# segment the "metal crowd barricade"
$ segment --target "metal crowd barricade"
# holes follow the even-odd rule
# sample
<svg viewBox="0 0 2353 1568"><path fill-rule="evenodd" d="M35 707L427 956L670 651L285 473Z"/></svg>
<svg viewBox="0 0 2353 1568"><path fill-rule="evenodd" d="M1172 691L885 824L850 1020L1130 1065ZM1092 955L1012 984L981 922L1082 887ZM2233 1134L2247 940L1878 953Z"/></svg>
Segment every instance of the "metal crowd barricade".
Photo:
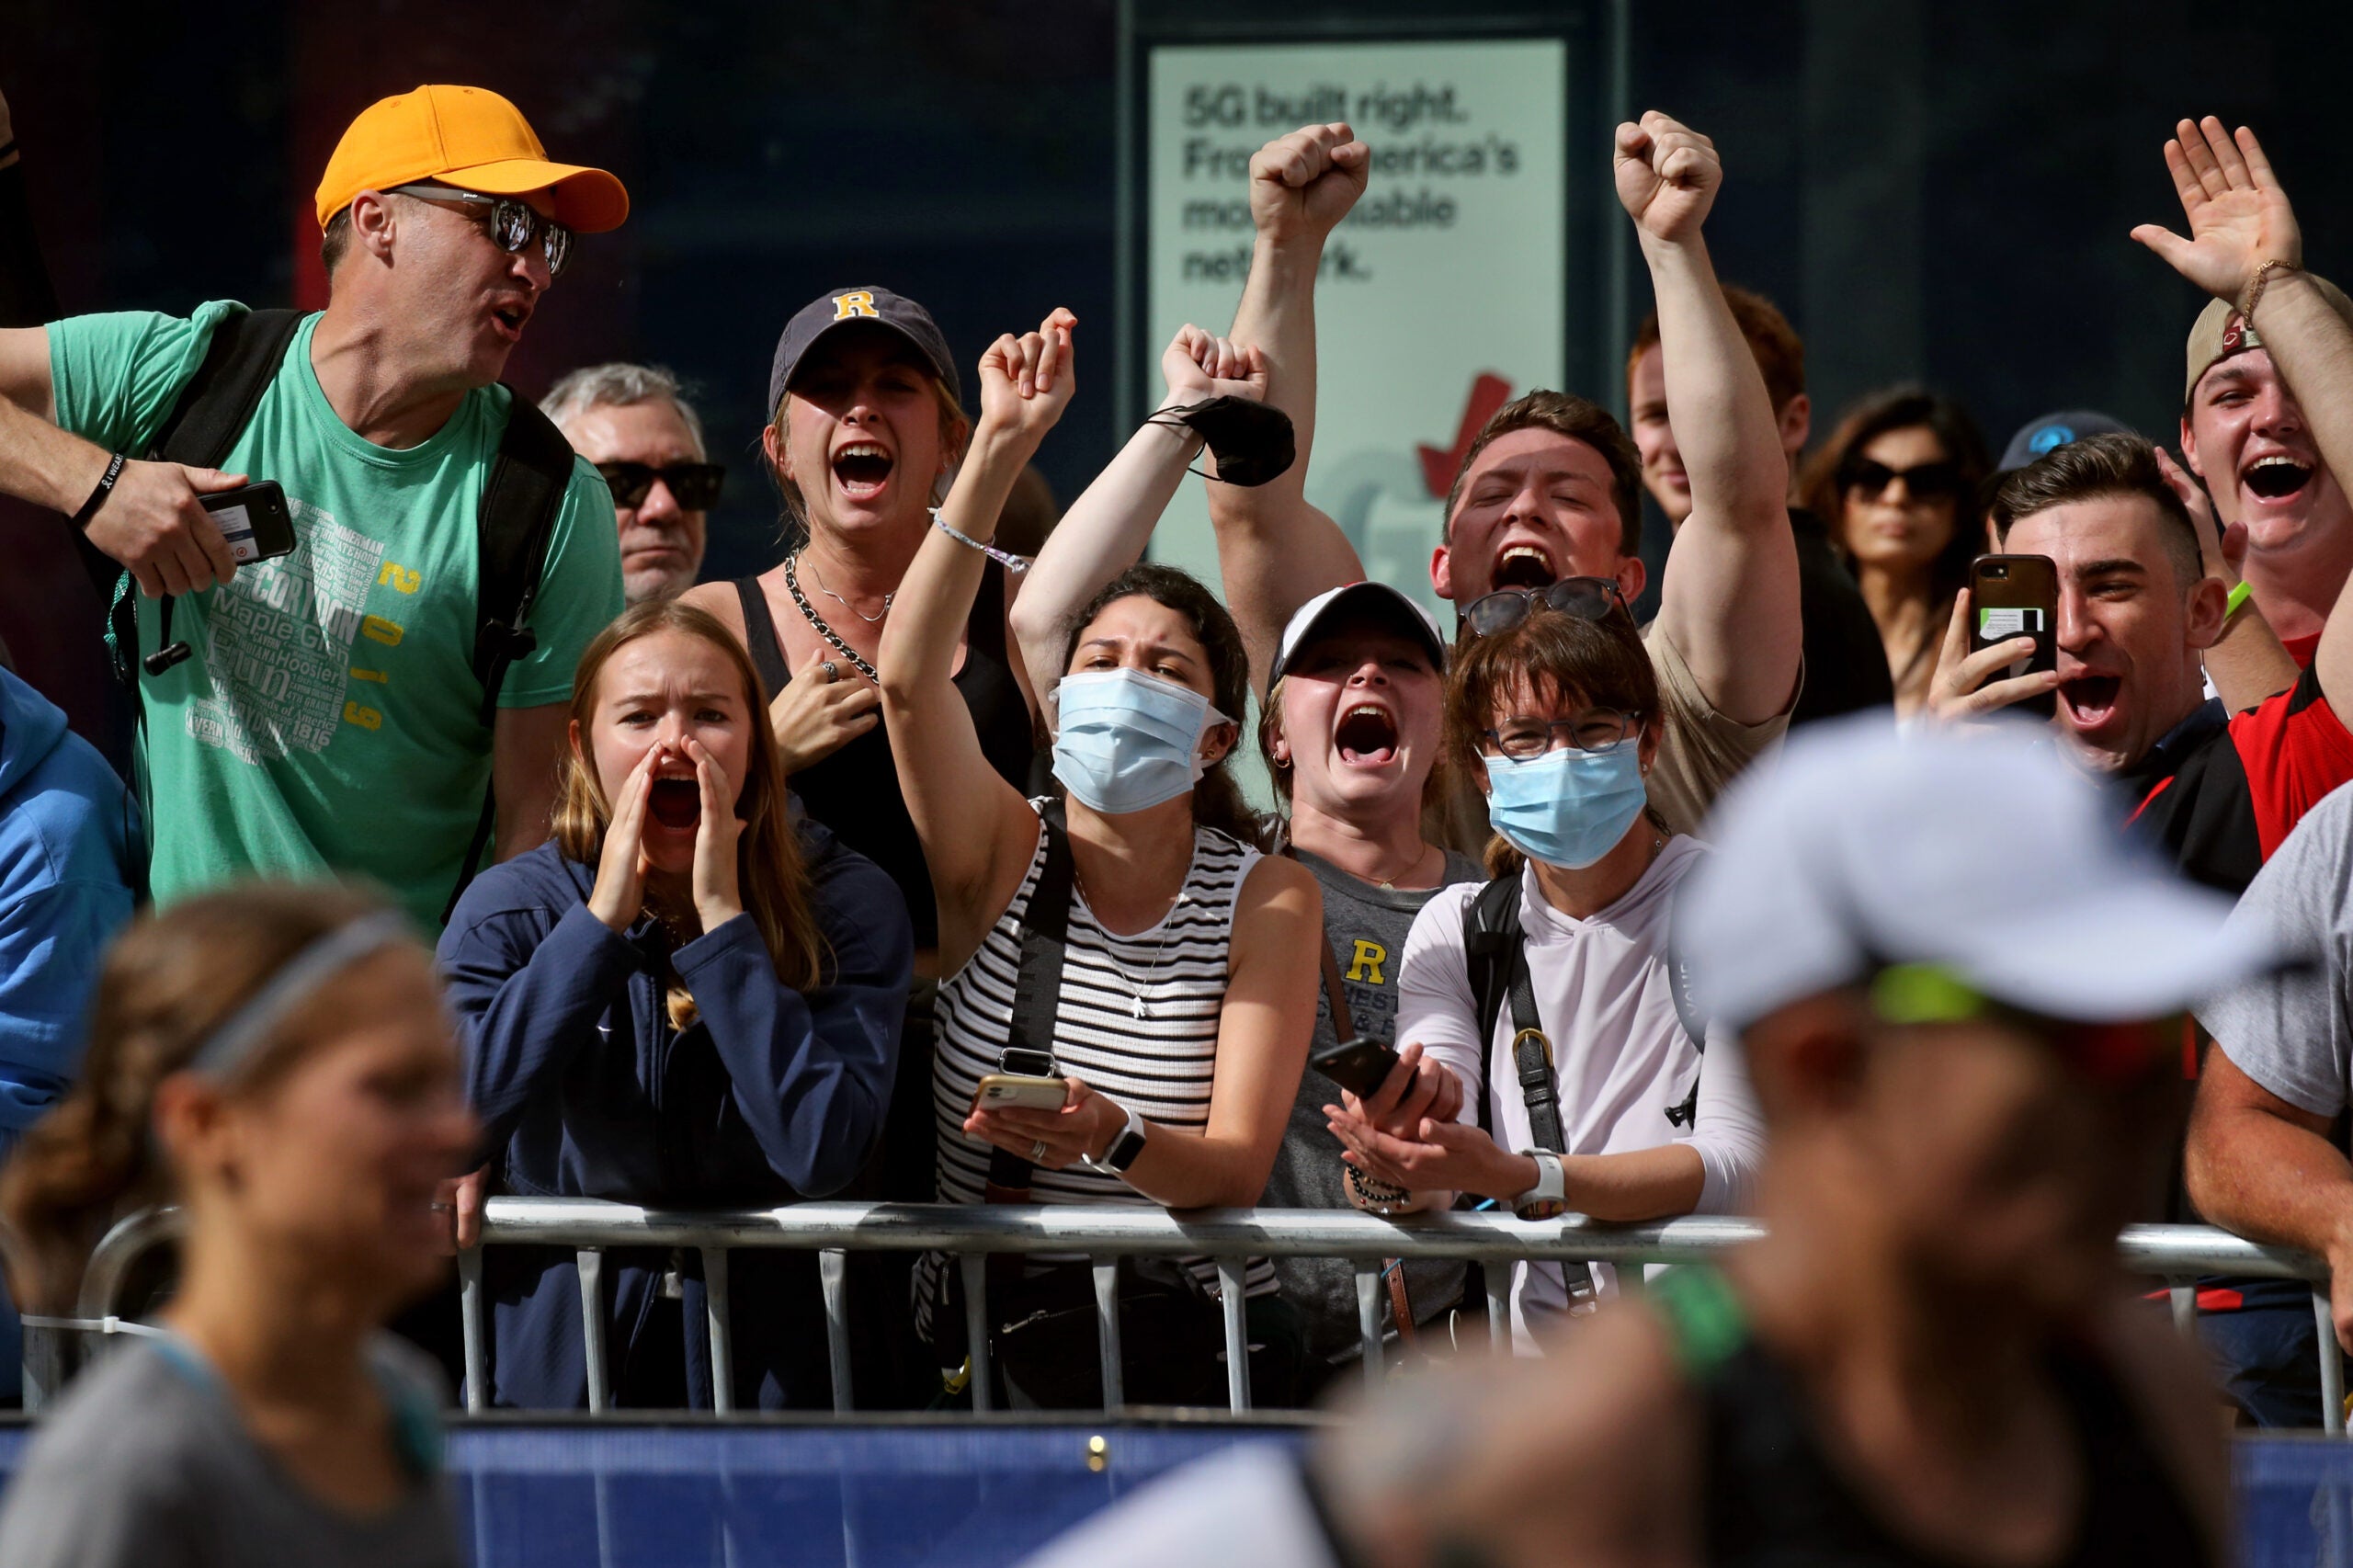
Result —
<svg viewBox="0 0 2353 1568"><path fill-rule="evenodd" d="M1346 1210L1219 1210L1176 1214L1153 1207L939 1205L813 1202L769 1210L687 1213L592 1200L503 1197L488 1200L483 1244L572 1247L578 1262L591 1414L612 1411L602 1280L605 1248L696 1248L703 1263L716 1409L733 1409L728 1254L741 1248L785 1248L817 1252L836 1413L854 1410L846 1289L847 1254L856 1251L939 1251L956 1256L962 1274L974 1409L991 1408L986 1342L985 1258L992 1254L1075 1255L1091 1259L1106 1408L1122 1407L1116 1282L1119 1258L1138 1256L1208 1256L1219 1267L1231 1410L1250 1409L1242 1298L1246 1258L1306 1256L1354 1263L1366 1381L1381 1381L1381 1267L1388 1258L1456 1259L1487 1263L1490 1344L1509 1353L1508 1266L1518 1261L1586 1260L1624 1266L1701 1262L1763 1233L1750 1219L1693 1217L1644 1225L1605 1225L1575 1216L1529 1222L1497 1214L1456 1212L1390 1220ZM2326 1429L2344 1431L2344 1363L2333 1329L2325 1263L2304 1253L2251 1243L2209 1226L2136 1225L2120 1233L2120 1256L2130 1272L2168 1281L2176 1323L2188 1333L2195 1321L2193 1279L2211 1274L2312 1279ZM85 1276L78 1313L85 1322L108 1318L132 1260L177 1229L177 1211L158 1208L122 1220L97 1245ZM487 1408L487 1330L481 1248L460 1256L468 1411ZM26 1363L28 1408L56 1389L55 1329L28 1330ZM1640 1268L1628 1267L1620 1280L1638 1286Z"/></svg>

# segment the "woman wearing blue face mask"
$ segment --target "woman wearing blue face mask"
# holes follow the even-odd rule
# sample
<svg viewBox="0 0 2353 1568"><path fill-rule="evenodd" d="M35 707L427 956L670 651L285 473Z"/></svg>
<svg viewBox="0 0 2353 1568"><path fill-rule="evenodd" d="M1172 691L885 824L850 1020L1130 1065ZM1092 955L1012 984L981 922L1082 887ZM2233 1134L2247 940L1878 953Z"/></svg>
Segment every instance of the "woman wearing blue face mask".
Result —
<svg viewBox="0 0 2353 1568"><path fill-rule="evenodd" d="M1465 619L1478 638L1459 653L1449 692L1449 753L1488 794L1493 883L1446 889L1417 917L1405 946L1397 1038L1420 1044L1462 1080L1465 1104L1457 1121L1427 1120L1405 1137L1371 1126L1353 1096L1329 1109L1359 1206L1392 1211L1447 1205L1462 1191L1535 1218L1571 1210L1618 1222L1738 1209L1762 1150L1761 1126L1743 1068L1728 1044L1710 1045L1690 1007L1670 934L1677 887L1705 853L1694 840L1670 834L1648 805L1645 780L1659 751L1660 699L1654 669L1614 583L1574 577L1541 590L1506 590L1470 606ZM1615 1284L1607 1266L1518 1265L1512 1286L1516 1338L1589 1305Z"/></svg>
<svg viewBox="0 0 2353 1568"><path fill-rule="evenodd" d="M941 1200L1230 1206L1257 1200L1279 1145L1315 1017L1322 902L1307 870L1249 846L1252 824L1226 766L1245 699L1247 659L1233 622L1201 584L1169 567L1131 565L1200 442L1174 419L1146 424L1056 528L1024 585L1014 613L1029 669L1060 674L1043 698L1062 798L1028 801L988 766L952 681L957 629L977 586L1004 497L1071 395L1070 321L1059 312L1036 334L1001 339L982 360L982 415L962 470L902 585L880 659L886 729L937 894L941 980L934 1086ZM1099 1402L1091 1274L1083 1258L993 1260L987 1279L992 1362L1010 1403L1068 1407ZM1176 1267L1122 1267L1124 1397L1142 1403L1224 1402L1213 1264L1181 1258ZM1256 358L1188 328L1164 358L1171 408L1263 391ZM1300 1336L1276 1303L1272 1269L1259 1261L1245 1275L1258 1399L1285 1397ZM947 1369L966 1358L959 1271L935 1257L918 1269L919 1313Z"/></svg>

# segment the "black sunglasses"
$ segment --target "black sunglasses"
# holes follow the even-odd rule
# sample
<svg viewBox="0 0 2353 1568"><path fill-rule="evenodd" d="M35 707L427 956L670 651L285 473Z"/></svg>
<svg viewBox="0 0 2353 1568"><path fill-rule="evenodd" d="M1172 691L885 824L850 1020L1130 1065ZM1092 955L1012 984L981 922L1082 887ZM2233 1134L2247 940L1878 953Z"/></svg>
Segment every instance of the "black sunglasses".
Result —
<svg viewBox="0 0 2353 1568"><path fill-rule="evenodd" d="M1527 620L1540 607L1596 622L1605 620L1613 609L1630 614L1621 588L1614 579L1590 576L1572 576L1540 588L1509 588L1494 591L1472 602L1463 612L1463 621L1474 636L1484 637L1510 630Z"/></svg>
<svg viewBox="0 0 2353 1568"><path fill-rule="evenodd" d="M660 468L636 461L612 461L596 465L609 486L617 507L634 508L645 500L657 479L666 485L677 506L685 511L709 510L719 500L725 471L722 465L712 463L677 463Z"/></svg>
<svg viewBox="0 0 2353 1568"><path fill-rule="evenodd" d="M409 185L392 187L390 192L428 201L489 208L487 214L476 213L485 223L490 237L505 253L518 254L536 233L543 235L543 249L551 280L565 270L574 236L570 228L540 215L529 202L516 197L494 196L435 185Z"/></svg>
<svg viewBox="0 0 2353 1568"><path fill-rule="evenodd" d="M1839 483L1842 490L1876 496L1883 493L1893 480L1903 479L1907 493L1915 496L1960 495L1966 488L1960 466L1949 460L1938 460L1900 469L1869 460L1857 460L1840 467Z"/></svg>

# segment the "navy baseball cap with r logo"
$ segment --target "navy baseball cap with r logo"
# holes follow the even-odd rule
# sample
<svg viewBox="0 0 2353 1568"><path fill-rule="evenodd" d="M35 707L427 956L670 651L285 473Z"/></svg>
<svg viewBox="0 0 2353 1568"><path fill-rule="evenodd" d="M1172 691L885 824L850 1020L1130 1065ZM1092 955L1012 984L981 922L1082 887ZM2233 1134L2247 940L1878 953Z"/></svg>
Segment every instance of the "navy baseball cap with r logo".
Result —
<svg viewBox="0 0 2353 1568"><path fill-rule="evenodd" d="M961 381L946 339L927 311L922 305L883 288L864 286L834 290L803 306L786 324L775 352L768 388L767 414L774 416L802 359L824 336L839 328L862 324L887 328L902 336L961 403Z"/></svg>

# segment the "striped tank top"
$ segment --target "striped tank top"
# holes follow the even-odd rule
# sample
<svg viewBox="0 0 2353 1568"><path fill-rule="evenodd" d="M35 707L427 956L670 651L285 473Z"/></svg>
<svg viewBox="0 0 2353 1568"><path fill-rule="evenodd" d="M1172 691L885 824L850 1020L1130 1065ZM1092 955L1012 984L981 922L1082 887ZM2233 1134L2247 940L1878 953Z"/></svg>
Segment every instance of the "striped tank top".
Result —
<svg viewBox="0 0 2353 1568"><path fill-rule="evenodd" d="M1231 938L1238 893L1261 853L1212 828L1196 825L1192 863L1176 901L1161 922L1132 936L1106 932L1075 886L1073 891L1053 1048L1059 1074L1074 1076L1157 1126L1204 1131L1209 1119L1220 1018L1229 980ZM1043 868L1047 843L1042 831L1022 884L973 957L938 988L933 1094L938 1135L939 1201L983 1202L992 1148L962 1131L981 1076L995 1072L1009 1033L1019 962L1021 924ZM1114 1175L1074 1167L1033 1170L1031 1196L1037 1203L1150 1205L1154 1202ZM1252 1259L1245 1278L1249 1295L1273 1293L1277 1282L1268 1260ZM1217 1278L1213 1261L1197 1256L1181 1260L1213 1293ZM930 1278L943 1261L933 1254L923 1260L919 1300L931 1300Z"/></svg>

